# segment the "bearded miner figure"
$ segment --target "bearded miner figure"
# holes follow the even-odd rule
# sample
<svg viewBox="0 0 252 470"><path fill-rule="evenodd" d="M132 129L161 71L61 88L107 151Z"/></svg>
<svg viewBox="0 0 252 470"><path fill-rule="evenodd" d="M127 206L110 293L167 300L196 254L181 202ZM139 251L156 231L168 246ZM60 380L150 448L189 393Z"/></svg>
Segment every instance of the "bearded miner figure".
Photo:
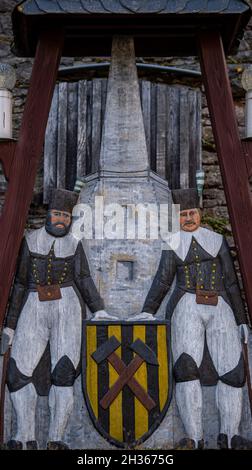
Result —
<svg viewBox="0 0 252 470"><path fill-rule="evenodd" d="M50 345L51 367L51 381L49 395L50 419L48 449L63 449L68 447L62 440L67 423L73 407L73 387L80 359L82 328L82 320L86 303L91 311L96 313L95 318L106 317L103 303L90 275L88 264L81 241L77 240L70 231L72 210L77 200L77 194L64 190L54 190L48 212L45 226L25 234L20 252L16 276L8 310L4 332L8 334L11 343L14 336L7 378L11 399L17 418L17 433L7 445L11 449L37 448L35 433L35 413L38 394L43 394L45 384L37 369L45 352L49 350L47 346Z"/></svg>

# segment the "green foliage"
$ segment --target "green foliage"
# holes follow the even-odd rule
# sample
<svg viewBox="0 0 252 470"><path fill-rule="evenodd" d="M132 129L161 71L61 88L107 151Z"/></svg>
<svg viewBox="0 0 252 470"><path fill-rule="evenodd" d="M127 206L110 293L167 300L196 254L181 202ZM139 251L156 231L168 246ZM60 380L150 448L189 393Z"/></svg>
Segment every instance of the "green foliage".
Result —
<svg viewBox="0 0 252 470"><path fill-rule="evenodd" d="M229 220L223 217L214 217L207 214L206 214L202 216L202 223L203 225L207 225L213 228L213 230L223 235L230 235L230 231L228 228Z"/></svg>

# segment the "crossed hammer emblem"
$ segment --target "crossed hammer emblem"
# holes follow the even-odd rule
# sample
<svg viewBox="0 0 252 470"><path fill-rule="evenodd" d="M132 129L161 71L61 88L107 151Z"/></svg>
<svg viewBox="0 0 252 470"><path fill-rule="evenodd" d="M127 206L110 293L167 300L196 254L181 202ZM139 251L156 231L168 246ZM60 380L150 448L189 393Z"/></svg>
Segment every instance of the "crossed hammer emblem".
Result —
<svg viewBox="0 0 252 470"><path fill-rule="evenodd" d="M116 349L121 346L121 344L114 335L109 340L102 344L92 355L92 357L95 361L98 364L107 359L119 375L117 380L99 402L103 409L107 409L118 395L125 385L128 385L134 394L147 410L150 411L156 406L155 402L136 379L133 377L136 372L144 362L153 365L158 366L158 361L155 353L145 344L139 339L138 339L130 345L130 349L137 353L130 363L127 366L122 359L115 353Z"/></svg>

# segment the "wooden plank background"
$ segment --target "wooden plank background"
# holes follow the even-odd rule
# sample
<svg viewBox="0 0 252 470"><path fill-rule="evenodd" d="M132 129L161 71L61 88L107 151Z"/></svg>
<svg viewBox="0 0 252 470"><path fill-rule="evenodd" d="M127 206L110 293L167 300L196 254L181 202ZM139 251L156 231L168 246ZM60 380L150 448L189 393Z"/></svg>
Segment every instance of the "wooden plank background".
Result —
<svg viewBox="0 0 252 470"><path fill-rule="evenodd" d="M81 177L94 172L98 169L102 130L105 112L107 81L106 77L97 79L80 81L76 83L61 83L56 86L46 132L44 152L44 203L48 202L50 187L58 187L73 190L76 178ZM140 80L140 91L147 145L151 168L155 172L168 180L170 189L192 187L196 185L195 176L196 170L201 168L201 94L200 90L179 86L171 86L164 84Z"/></svg>

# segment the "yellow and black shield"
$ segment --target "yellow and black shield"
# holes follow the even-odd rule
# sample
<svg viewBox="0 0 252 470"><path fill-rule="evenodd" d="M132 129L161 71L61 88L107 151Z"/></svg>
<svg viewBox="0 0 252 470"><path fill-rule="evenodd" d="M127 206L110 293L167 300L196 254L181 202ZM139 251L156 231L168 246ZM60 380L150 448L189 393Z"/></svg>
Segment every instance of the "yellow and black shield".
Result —
<svg viewBox="0 0 252 470"><path fill-rule="evenodd" d="M172 378L170 344L170 324L164 321L140 322L99 322L85 321L84 326L83 389L88 409L94 425L101 434L112 443L122 448L133 447L147 439L158 427L170 404L172 392Z"/></svg>

